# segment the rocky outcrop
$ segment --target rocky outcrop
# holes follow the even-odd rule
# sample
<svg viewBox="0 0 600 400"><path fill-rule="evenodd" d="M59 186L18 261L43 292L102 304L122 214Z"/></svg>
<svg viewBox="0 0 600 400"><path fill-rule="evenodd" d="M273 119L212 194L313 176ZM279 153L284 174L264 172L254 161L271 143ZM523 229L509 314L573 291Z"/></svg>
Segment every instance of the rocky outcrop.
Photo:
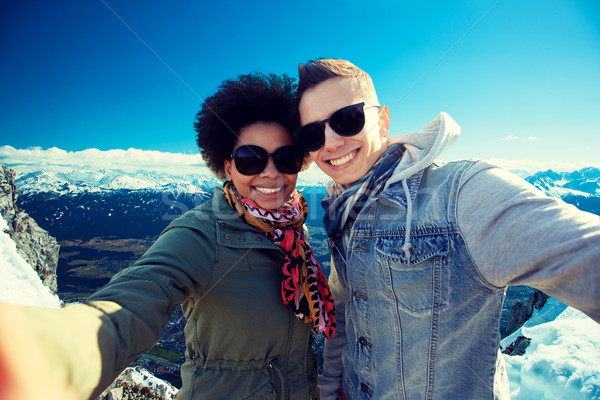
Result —
<svg viewBox="0 0 600 400"><path fill-rule="evenodd" d="M517 356L524 355L528 346L529 346L531 342L531 338L528 338L524 336L518 336L507 348L502 351L502 353L512 356Z"/></svg>
<svg viewBox="0 0 600 400"><path fill-rule="evenodd" d="M8 233L16 244L18 253L35 269L43 283L55 294L57 293L57 283L56 270L58 262L59 246L55 238L50 236L48 232L39 227L31 217L16 206L17 190L14 182L15 173L0 162L0 213L7 223Z"/></svg>
<svg viewBox="0 0 600 400"><path fill-rule="evenodd" d="M145 370L138 368L127 368L116 379L96 400L144 400L148 399L163 400L173 400L177 391L173 386L166 382L158 379Z"/></svg>
<svg viewBox="0 0 600 400"><path fill-rule="evenodd" d="M549 296L540 291L535 291L529 298L526 304L519 301L514 304L509 315L505 330L503 337L505 337L517 331L526 321L530 319L533 314L534 310L540 310L546 302Z"/></svg>

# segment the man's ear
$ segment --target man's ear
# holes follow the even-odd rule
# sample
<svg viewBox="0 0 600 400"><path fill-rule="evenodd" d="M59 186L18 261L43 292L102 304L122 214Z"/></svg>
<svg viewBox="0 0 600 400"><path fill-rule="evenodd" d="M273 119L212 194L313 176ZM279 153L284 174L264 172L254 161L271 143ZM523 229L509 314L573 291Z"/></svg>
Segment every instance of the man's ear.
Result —
<svg viewBox="0 0 600 400"><path fill-rule="evenodd" d="M226 177L227 180L231 181L231 168L233 168L232 161L233 160L224 160L224 169Z"/></svg>
<svg viewBox="0 0 600 400"><path fill-rule="evenodd" d="M387 137L389 133L390 123L391 125L391 120L389 111L389 107L385 105L384 105L380 107L379 114L379 129L380 137L383 138Z"/></svg>

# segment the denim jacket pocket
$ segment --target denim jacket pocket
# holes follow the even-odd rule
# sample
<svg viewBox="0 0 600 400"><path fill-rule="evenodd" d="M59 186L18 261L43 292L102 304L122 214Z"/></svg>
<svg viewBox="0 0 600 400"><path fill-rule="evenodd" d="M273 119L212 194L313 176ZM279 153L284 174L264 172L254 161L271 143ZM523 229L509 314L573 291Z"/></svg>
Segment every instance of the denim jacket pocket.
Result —
<svg viewBox="0 0 600 400"><path fill-rule="evenodd" d="M409 260L402 249L402 238L398 236L382 236L377 239L376 246L377 256L383 268L387 283L387 290L393 294L399 307L414 313L426 312L431 309L446 306L448 299L448 277L446 257L449 249L449 239L446 233L411 236L412 249Z"/></svg>

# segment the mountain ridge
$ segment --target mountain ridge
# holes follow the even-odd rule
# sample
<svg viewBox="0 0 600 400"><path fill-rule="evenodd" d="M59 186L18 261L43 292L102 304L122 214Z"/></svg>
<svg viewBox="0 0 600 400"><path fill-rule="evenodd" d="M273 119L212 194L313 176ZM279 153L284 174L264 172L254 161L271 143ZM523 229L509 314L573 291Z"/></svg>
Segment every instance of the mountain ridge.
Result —
<svg viewBox="0 0 600 400"><path fill-rule="evenodd" d="M56 239L38 225L34 219L18 207L18 191L15 180L15 173L0 162L0 191L2 195L0 199L0 212L7 225L7 232L16 244L17 252L37 273L44 284L55 294L57 293L57 282L56 275L59 253L59 246Z"/></svg>

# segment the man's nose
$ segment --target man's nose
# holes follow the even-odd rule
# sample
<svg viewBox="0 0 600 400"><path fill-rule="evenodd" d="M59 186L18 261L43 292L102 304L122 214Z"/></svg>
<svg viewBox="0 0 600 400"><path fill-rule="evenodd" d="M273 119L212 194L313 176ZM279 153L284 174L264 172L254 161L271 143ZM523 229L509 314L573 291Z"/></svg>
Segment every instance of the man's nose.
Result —
<svg viewBox="0 0 600 400"><path fill-rule="evenodd" d="M345 143L344 137L340 136L330 127L329 123L325 123L325 142L324 146L323 146L325 150L330 151L337 149Z"/></svg>

